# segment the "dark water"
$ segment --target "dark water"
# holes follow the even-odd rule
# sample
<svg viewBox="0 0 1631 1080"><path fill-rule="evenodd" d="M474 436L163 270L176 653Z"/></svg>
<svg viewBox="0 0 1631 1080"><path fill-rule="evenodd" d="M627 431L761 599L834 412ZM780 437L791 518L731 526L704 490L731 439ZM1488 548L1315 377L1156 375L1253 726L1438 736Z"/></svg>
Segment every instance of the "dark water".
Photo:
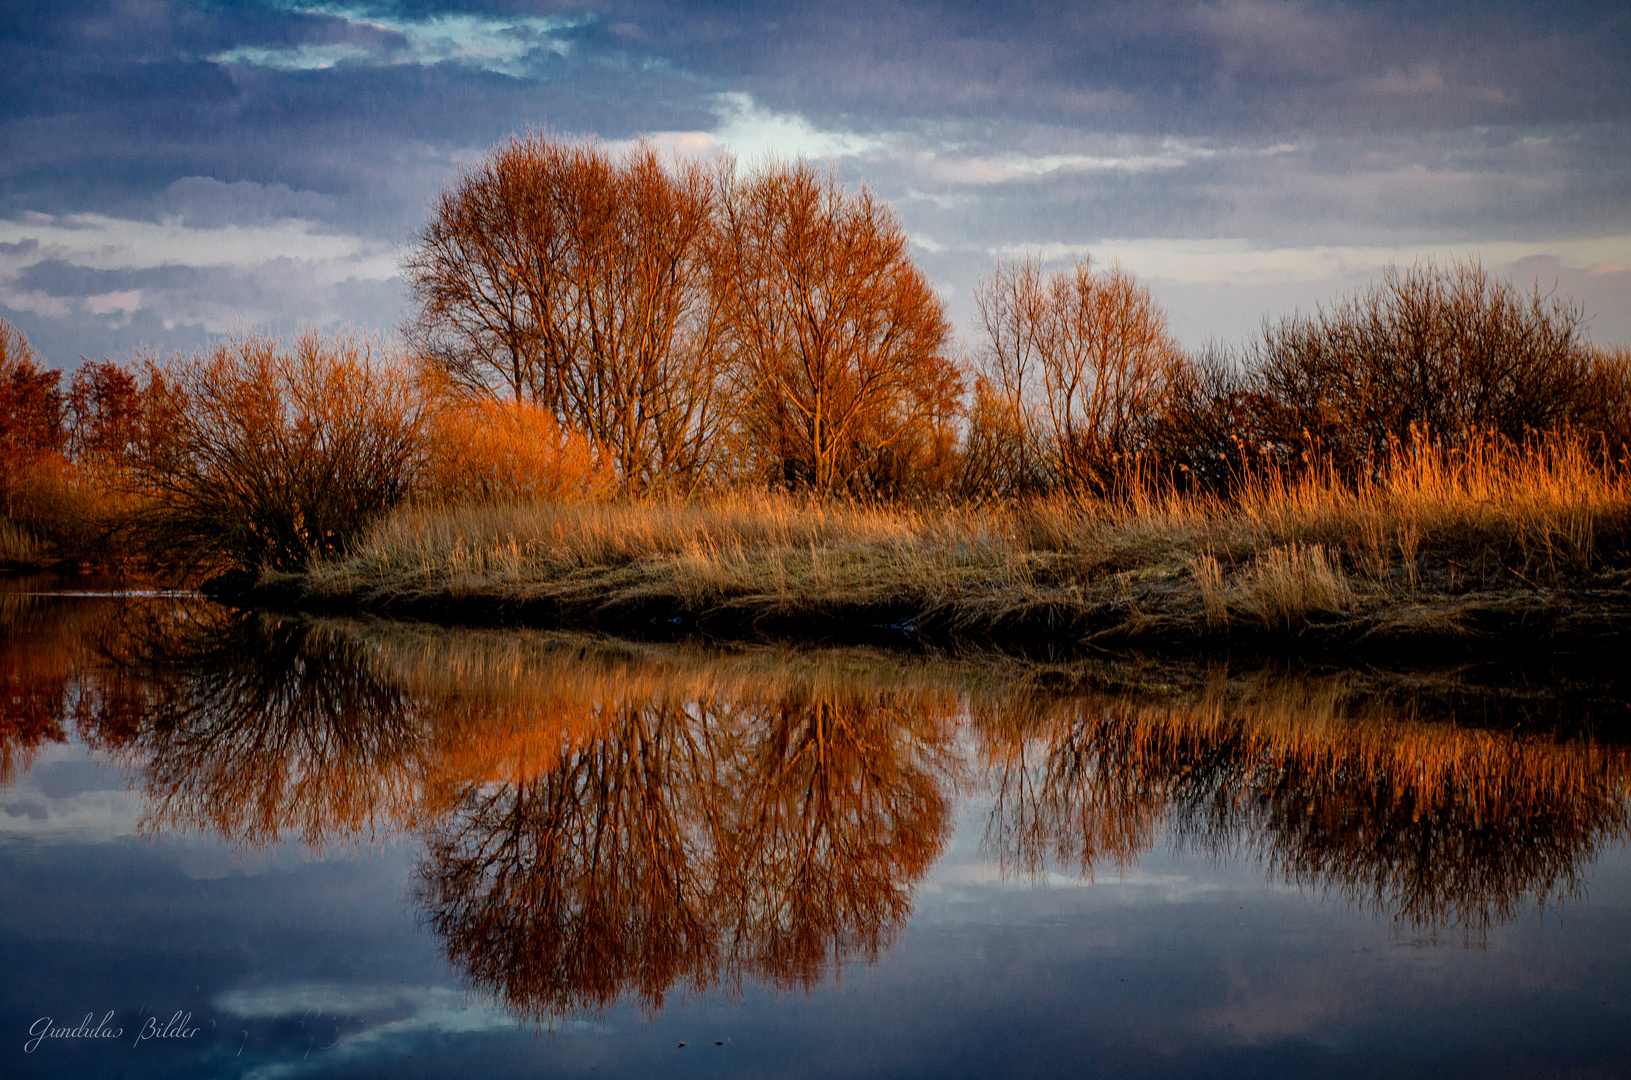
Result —
<svg viewBox="0 0 1631 1080"><path fill-rule="evenodd" d="M903 660L862 653L735 651L245 616L184 599L28 596L14 587L0 602L0 1075L33 1077L718 1075L793 1076L1617 1076L1631 1073L1631 744L1623 685L1579 671L1525 682L1478 671L1415 676L1079 665L1051 668Z"/></svg>

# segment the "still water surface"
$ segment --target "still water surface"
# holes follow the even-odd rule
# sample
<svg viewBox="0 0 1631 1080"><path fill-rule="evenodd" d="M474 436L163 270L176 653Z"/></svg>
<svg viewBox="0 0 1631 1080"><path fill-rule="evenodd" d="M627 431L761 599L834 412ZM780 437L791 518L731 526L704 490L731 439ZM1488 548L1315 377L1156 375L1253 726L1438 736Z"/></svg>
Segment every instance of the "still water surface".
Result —
<svg viewBox="0 0 1631 1080"><path fill-rule="evenodd" d="M337 1077L626 1075L907 1076L1631 1075L1631 743L1624 686L1578 673L1491 691L1484 672L1389 678L1372 674L912 661L859 652L714 651L527 634L269 618L166 597L31 596L0 592L0 1075L33 1077Z"/></svg>

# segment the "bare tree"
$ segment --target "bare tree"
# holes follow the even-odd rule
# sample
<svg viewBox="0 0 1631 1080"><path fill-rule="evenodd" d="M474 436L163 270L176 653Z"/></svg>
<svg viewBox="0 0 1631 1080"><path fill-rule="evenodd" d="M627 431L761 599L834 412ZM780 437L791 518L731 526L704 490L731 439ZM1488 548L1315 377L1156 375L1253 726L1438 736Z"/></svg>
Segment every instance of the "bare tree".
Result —
<svg viewBox="0 0 1631 1080"><path fill-rule="evenodd" d="M410 339L468 390L507 396L551 409L564 425L584 432L616 468L623 484L632 490L693 486L708 472L727 411L720 400L714 311L701 262L714 218L716 174L695 163L665 167L645 144L617 159L597 145L573 145L530 134L499 149L444 192L406 267L418 313L409 328Z"/></svg>
<svg viewBox="0 0 1631 1080"><path fill-rule="evenodd" d="M1015 459L988 471L1034 485L1039 474L1071 490L1102 494L1127 481L1155 423L1187 371L1187 361L1149 289L1120 267L1095 272L1085 257L1070 270L1048 275L1035 260L1000 265L976 295L985 338L981 356L988 403L981 415L1000 418L1010 431L998 438L986 433L986 445Z"/></svg>
<svg viewBox="0 0 1631 1080"><path fill-rule="evenodd" d="M962 394L961 374L946 352L949 328L943 305L909 255L907 237L894 213L865 190L852 191L801 161L791 166L772 166L724 187L719 234L712 261L715 294L722 310L750 453L774 482L824 493L885 491L945 440Z"/></svg>

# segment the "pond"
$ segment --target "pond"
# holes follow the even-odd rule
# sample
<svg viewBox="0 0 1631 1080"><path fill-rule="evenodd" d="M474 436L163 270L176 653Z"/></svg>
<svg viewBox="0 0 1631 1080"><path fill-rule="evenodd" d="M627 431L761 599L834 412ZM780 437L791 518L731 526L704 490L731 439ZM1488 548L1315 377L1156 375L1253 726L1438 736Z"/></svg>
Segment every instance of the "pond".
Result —
<svg viewBox="0 0 1631 1080"><path fill-rule="evenodd" d="M877 1076L1615 1075L1631 1063L1631 693L1616 672L1387 672L1099 659L1043 664L993 658L625 642L520 631L466 630L242 613L189 597L47 594L14 581L0 596L0 1069L18 1077Z"/></svg>

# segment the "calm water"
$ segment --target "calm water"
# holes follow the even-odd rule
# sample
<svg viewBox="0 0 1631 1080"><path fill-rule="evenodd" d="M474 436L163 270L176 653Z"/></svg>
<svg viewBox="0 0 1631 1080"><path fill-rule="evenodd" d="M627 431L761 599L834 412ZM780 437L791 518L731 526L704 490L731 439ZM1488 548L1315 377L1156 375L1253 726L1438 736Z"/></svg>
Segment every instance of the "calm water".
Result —
<svg viewBox="0 0 1631 1080"><path fill-rule="evenodd" d="M1631 1076L1631 745L1624 687L1577 673L1491 690L1478 672L1388 681L1375 675L933 663L858 653L721 652L501 633L269 619L161 597L32 596L0 592L0 1075L53 1077L551 1076L555 1075L958 1076Z"/></svg>

